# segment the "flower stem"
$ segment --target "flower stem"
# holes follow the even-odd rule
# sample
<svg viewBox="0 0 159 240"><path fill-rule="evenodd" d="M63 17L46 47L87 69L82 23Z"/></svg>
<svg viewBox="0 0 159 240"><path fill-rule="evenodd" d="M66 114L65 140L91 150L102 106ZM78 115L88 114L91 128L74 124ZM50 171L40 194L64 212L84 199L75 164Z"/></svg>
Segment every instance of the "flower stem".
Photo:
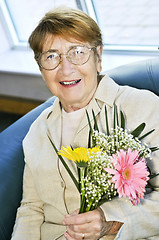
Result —
<svg viewBox="0 0 159 240"><path fill-rule="evenodd" d="M95 203L95 199L96 198L92 199L92 202L91 200L87 206L86 211L87 212L93 210L96 208L96 205L93 206L94 201Z"/></svg>
<svg viewBox="0 0 159 240"><path fill-rule="evenodd" d="M80 168L80 182L81 196L81 204L79 213L81 213L85 212L85 191L84 176L84 172L85 168L81 167Z"/></svg>

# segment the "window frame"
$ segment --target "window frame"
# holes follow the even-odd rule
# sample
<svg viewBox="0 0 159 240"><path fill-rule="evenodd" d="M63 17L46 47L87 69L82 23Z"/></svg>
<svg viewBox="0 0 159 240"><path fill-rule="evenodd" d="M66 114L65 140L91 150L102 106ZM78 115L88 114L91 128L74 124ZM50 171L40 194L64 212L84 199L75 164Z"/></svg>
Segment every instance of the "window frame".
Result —
<svg viewBox="0 0 159 240"><path fill-rule="evenodd" d="M0 0L0 17L2 21L2 25L4 26L4 29L7 35L10 46L10 48L15 49L15 48L26 49L27 47L27 42L23 42L19 41L18 36L16 30L16 29L12 20L9 10L5 1L6 0Z"/></svg>
<svg viewBox="0 0 159 240"><path fill-rule="evenodd" d="M16 31L16 27L15 27L8 8L7 4L5 0L0 0L0 16L2 20L2 23L4 26L9 42L11 48L14 49L20 48L20 49L24 50L28 49L28 44L27 42L23 42L19 40L18 35ZM120 45L116 45L112 44L112 45L104 43L103 46L104 51L113 52L130 52L130 53L135 51L137 53L149 53L153 54L157 53L158 55L159 47L155 46L144 46ZM100 23L98 15L95 4L93 0L76 0L77 7L85 12L91 16L99 25L100 27Z"/></svg>
<svg viewBox="0 0 159 240"><path fill-rule="evenodd" d="M2 20L2 24L7 35L8 40L10 45L10 48L13 49L28 50L28 45L27 41L25 42L19 40L18 34L10 13L10 9L9 11L6 1L7 0L0 0L0 19ZM78 8L83 11L86 12L87 12L87 8L85 0L75 0Z"/></svg>
<svg viewBox="0 0 159 240"><path fill-rule="evenodd" d="M153 54L157 53L158 56L159 51L159 47L157 46L144 46L134 45L136 46L130 45L121 45L109 44L103 43L103 48L105 51L120 52L128 52L130 53L136 51L134 52L141 53L145 53L149 54L149 53ZM95 16L96 21L99 25L100 27L100 23L98 14L96 10L98 8L95 5L94 0L84 0L89 3L87 4L88 10L88 14L89 12L94 16ZM94 10L94 14L93 12Z"/></svg>

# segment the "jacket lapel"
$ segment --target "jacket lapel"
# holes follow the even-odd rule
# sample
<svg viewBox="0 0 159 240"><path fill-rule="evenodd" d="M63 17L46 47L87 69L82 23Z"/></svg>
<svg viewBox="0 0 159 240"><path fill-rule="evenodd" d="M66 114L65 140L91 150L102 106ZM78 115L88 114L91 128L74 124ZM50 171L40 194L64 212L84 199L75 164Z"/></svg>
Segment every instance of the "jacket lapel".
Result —
<svg viewBox="0 0 159 240"><path fill-rule="evenodd" d="M54 143L57 149L59 150L61 146L61 110L58 98L57 97L53 105L52 110L48 115L47 118L48 134L51 139Z"/></svg>

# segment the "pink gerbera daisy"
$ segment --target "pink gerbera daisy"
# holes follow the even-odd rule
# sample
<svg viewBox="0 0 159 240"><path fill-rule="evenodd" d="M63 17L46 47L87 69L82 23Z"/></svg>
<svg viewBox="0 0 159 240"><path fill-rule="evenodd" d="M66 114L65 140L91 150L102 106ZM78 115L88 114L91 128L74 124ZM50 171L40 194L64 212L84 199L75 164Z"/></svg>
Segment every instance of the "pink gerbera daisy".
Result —
<svg viewBox="0 0 159 240"><path fill-rule="evenodd" d="M144 196L145 188L149 179L148 174L149 176L149 173L147 169L146 162L144 158L139 158L139 153L137 150L133 151L129 148L127 152L121 149L115 156L114 154L112 158L112 162L115 169L105 168L105 172L106 171L113 175L112 180L115 184L115 188L117 189L120 199L123 195L124 198L129 197L129 198L134 205L138 205L140 201Z"/></svg>

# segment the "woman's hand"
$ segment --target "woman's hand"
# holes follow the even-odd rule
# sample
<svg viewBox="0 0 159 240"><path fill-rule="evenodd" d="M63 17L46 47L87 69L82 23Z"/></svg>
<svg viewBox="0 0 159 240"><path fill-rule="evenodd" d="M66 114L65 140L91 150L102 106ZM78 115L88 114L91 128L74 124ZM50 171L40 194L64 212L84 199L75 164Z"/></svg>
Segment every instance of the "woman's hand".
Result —
<svg viewBox="0 0 159 240"><path fill-rule="evenodd" d="M122 223L110 221L106 221L103 211L100 208L96 209L96 210L81 214L78 214L78 211L70 215L65 216L63 223L67 228L67 232L65 234L65 238L68 240L76 240L87 239L96 240L106 235L111 235L116 234L122 225Z"/></svg>

